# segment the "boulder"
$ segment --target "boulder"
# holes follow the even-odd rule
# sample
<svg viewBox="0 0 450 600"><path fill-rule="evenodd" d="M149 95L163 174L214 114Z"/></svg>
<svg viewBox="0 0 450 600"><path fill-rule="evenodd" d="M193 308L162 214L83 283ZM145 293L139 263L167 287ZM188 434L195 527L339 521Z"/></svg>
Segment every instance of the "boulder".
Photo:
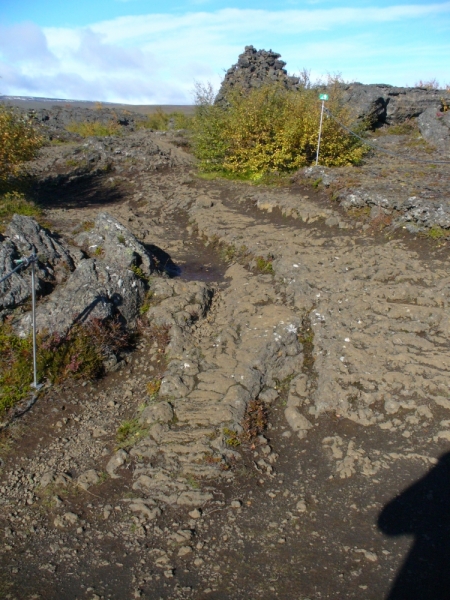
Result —
<svg viewBox="0 0 450 600"><path fill-rule="evenodd" d="M131 232L110 215L106 213L99 213L92 229L79 235L75 240L92 256L88 257L77 249L73 249L81 254L74 259L69 248L61 241L56 244L55 239L35 222L33 226L28 222L30 234L21 236L21 247L28 250L31 246L38 252L40 247L36 241L46 241L40 245L48 250L42 269L49 271L63 259L69 261L69 267L77 266L68 276L64 284L59 285L36 309L37 329L64 335L73 324L83 323L93 318L104 320L117 315L128 328L133 328L146 293L148 279L153 269L151 256ZM26 297L29 289L21 279L14 279L5 297L9 307L15 306ZM13 256L19 253L11 240L5 240L0 250L0 261L6 268L11 265ZM18 319L16 327L20 335L27 335L31 326L31 312Z"/></svg>
<svg viewBox="0 0 450 600"><path fill-rule="evenodd" d="M449 92L442 90L419 88L396 87L384 84L366 85L359 83L343 84L343 100L348 106L355 120L362 121L371 127L375 127L385 124L392 125L401 123L410 119L416 118L429 109L438 111L442 101L449 102L450 98Z"/></svg>
<svg viewBox="0 0 450 600"><path fill-rule="evenodd" d="M439 104L434 106L431 106L422 113L418 119L419 128L423 138L438 148L445 150L450 150L450 109L445 112L441 112Z"/></svg>
<svg viewBox="0 0 450 600"><path fill-rule="evenodd" d="M29 278L24 276L25 274L21 272L17 272L0 284L0 317L7 313L8 309L12 309L24 301L30 294L30 287ZM5 239L1 242L0 251L0 278L13 270L17 265L14 261L21 257L16 247L11 240Z"/></svg>
<svg viewBox="0 0 450 600"><path fill-rule="evenodd" d="M152 260L150 255L145 248L129 230L113 217L107 213L99 213L96 218L92 229L83 232L76 236L75 241L82 248L89 253L101 253L102 259L105 264L120 270L127 269L139 269L143 277L149 277L153 270Z"/></svg>
<svg viewBox="0 0 450 600"><path fill-rule="evenodd" d="M71 247L60 241L56 235L43 228L31 217L15 214L5 232L5 237L0 243L0 277L13 270L17 265L16 261L22 258L26 258L35 253L38 259L36 266L36 289L38 294L42 295L53 289L54 285L65 280L82 258L82 254L77 248ZM19 305L31 295L31 269L24 269L14 274L0 285L0 317L4 316Z"/></svg>

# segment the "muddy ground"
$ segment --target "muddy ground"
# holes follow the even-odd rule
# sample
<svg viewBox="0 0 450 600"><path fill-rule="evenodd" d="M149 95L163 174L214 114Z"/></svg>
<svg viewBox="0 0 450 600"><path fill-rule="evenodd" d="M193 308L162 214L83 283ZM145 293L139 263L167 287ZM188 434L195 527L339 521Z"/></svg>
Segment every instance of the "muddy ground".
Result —
<svg viewBox="0 0 450 600"><path fill-rule="evenodd" d="M69 240L80 223L92 221L99 211L108 211L158 254L163 273L150 282L154 294L148 320L169 332L166 340L145 327L135 350L122 357L117 369L96 382L75 381L44 389L33 408L3 431L1 454L1 597L11 599L273 599L450 599L449 571L450 409L448 374L450 369L448 245L446 239L415 236L366 211L346 213L320 185L315 187L298 180L290 185L267 187L198 178L190 155L166 138L146 132L173 157L172 163L144 171L133 161L119 171L66 178L55 188L48 179L38 187L48 226ZM117 428L140 415L142 428L119 450ZM255 399L265 430L249 437L246 409ZM42 181L52 154L63 150L51 148L35 169ZM147 383L163 378L158 398L149 394Z"/></svg>

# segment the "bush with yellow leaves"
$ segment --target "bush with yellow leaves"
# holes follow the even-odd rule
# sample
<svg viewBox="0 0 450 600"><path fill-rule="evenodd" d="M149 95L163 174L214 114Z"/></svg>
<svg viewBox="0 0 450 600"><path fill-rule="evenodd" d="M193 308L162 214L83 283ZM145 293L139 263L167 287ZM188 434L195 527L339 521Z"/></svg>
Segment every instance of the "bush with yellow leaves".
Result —
<svg viewBox="0 0 450 600"><path fill-rule="evenodd" d="M23 162L34 158L43 141L37 130L31 121L25 118L11 109L0 105L0 180L5 179L10 175L13 175L18 173Z"/></svg>
<svg viewBox="0 0 450 600"><path fill-rule="evenodd" d="M291 171L315 162L321 106L316 89L287 90L279 83L265 85L249 91L233 88L227 95L227 108L200 100L194 120L193 146L202 171L217 171L257 179L269 173ZM341 128L335 120L325 117L323 123L320 157L320 165L339 166L359 163L367 149L359 140ZM328 86L329 101L326 106L334 116L347 127L351 124L350 114L342 100L339 83Z"/></svg>

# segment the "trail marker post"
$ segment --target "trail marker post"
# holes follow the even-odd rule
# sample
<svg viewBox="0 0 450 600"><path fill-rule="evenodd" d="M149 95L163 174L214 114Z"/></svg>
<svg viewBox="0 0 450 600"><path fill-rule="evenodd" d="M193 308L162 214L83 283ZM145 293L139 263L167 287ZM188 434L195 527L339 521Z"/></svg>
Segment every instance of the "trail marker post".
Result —
<svg viewBox="0 0 450 600"><path fill-rule="evenodd" d="M319 131L318 142L316 156L316 167L318 164L320 147L322 130L323 117L324 109L324 104L329 98L328 94L320 94L318 99L322 101L322 103L320 120Z"/></svg>

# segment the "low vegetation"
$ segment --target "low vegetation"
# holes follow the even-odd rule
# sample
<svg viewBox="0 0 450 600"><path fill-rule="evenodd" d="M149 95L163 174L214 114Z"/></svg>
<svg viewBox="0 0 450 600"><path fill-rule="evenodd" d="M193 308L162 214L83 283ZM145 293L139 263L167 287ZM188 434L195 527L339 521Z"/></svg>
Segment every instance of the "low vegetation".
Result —
<svg viewBox="0 0 450 600"><path fill-rule="evenodd" d="M6 179L11 175L17 175L21 168L23 162L34 158L38 150L43 145L43 139L36 128L31 121L18 114L13 110L0 105L0 182Z"/></svg>
<svg viewBox="0 0 450 600"><path fill-rule="evenodd" d="M136 125L138 129L142 128L155 130L158 131L166 131L171 128L176 130L183 129L189 129L193 118L179 111L168 113L164 112L160 107L155 112L147 115L145 120L141 121Z"/></svg>
<svg viewBox="0 0 450 600"><path fill-rule="evenodd" d="M24 194L16 191L8 192L0 196L0 232L4 231L4 230L14 214L29 216L38 219L42 216L42 211L40 207L28 200Z"/></svg>
<svg viewBox="0 0 450 600"><path fill-rule="evenodd" d="M450 84L447 84L443 86L440 85L439 81L435 78L428 80L419 80L419 81L415 83L415 87L422 88L429 90L440 90L445 89L450 92Z"/></svg>
<svg viewBox="0 0 450 600"><path fill-rule="evenodd" d="M289 91L279 84L269 84L248 92L234 87L227 96L228 107L213 104L209 93L197 93L197 109L193 124L193 147L203 172L221 172L256 180L270 173L288 172L313 163L316 155L321 106L316 89L305 88L299 91ZM339 166L359 163L367 149L357 138L346 133L332 118L324 118L320 153L322 165ZM338 83L330 86L327 107L344 125L350 125L350 114L342 100Z"/></svg>
<svg viewBox="0 0 450 600"><path fill-rule="evenodd" d="M264 403L260 399L256 399L249 402L241 425L242 429L239 433L229 428L225 427L222 431L225 438L225 442L228 446L237 447L244 443L251 444L257 437L259 435L263 433L267 427L268 421L268 412Z"/></svg>
<svg viewBox="0 0 450 600"><path fill-rule="evenodd" d="M97 137L118 136L122 135L122 127L117 121L112 119L108 122L95 121L89 122L85 121L81 122L72 122L66 126L67 131L77 134L83 138L92 137Z"/></svg>
<svg viewBox="0 0 450 600"><path fill-rule="evenodd" d="M37 366L39 382L57 383L69 378L77 378L92 379L100 375L103 369L103 359L109 355L129 346L131 342L130 336L124 331L117 319L104 322L99 319L93 319L85 324L75 325L64 337L57 334L39 334L38 339ZM0 327L0 415L16 403L29 395L31 383L33 379L32 341L31 335L25 338L19 337L14 331L10 323L6 322Z"/></svg>
<svg viewBox="0 0 450 600"><path fill-rule="evenodd" d="M116 439L117 444L116 447L126 449L133 446L141 439L147 435L149 428L141 424L137 418L136 418L125 421L121 424L117 430Z"/></svg>

